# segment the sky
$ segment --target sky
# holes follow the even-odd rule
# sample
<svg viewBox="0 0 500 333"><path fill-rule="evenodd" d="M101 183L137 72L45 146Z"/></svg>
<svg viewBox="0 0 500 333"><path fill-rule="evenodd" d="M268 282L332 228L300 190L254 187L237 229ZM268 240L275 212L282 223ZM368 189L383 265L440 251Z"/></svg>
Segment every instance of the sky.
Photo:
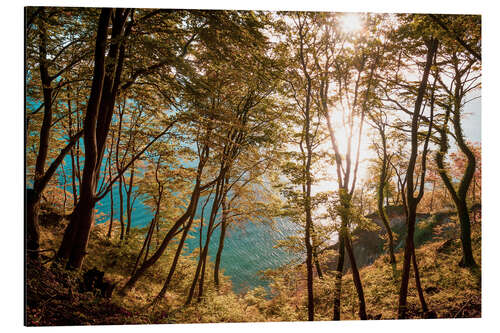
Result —
<svg viewBox="0 0 500 333"><path fill-rule="evenodd" d="M411 326L399 321L384 322L376 331L389 328L402 329L409 332L435 331L452 329L458 332L468 332L475 330L489 329L498 325L498 315L497 306L500 289L496 277L498 273L497 256L499 243L495 238L500 232L500 224L495 222L498 214L495 209L497 192L500 178L496 176L499 159L497 143L500 139L498 127L500 113L496 112L500 70L500 64L497 60L500 45L497 41L498 36L493 32L498 31L500 23L500 13L497 2L487 0L471 1L450 0L440 1L431 0L409 1L388 0L380 1L351 1L341 2L318 0L304 2L281 0L257 0L250 3L225 0L214 0L207 2L196 0L168 3L161 0L149 0L141 2L141 6L156 7L166 7L171 6L196 8L269 9L295 9L349 11L465 13L481 13L483 17L483 25L485 41L485 70L484 110L485 114L484 133L485 175L490 176L484 186L484 214L485 222L483 226L483 290L488 290L483 295L483 317L479 320L413 321ZM97 1L69 0L40 0L36 2L23 0L18 2L7 2L3 12L4 18L1 22L9 33L5 34L5 45L9 45L9 52L2 52L3 63L10 64L5 69L10 80L4 80L6 110L21 110L23 102L23 59L24 49L22 36L24 31L22 6L37 4L67 6L135 6L139 2L131 0L103 0ZM4 146L4 156L14 156L13 162L2 164L2 172L6 174L2 202L9 206L5 211L4 220L21 222L24 205L23 168L24 136L21 130L23 122L23 112L5 112L3 120L2 142L9 143ZM23 239L23 230L22 223L5 223L4 235L9 235L3 245L11 254L5 257L5 267L11 267L14 273L6 276L5 285L11 286L5 290L8 304L6 317L11 318L4 325L15 330L22 329L23 307L22 289L23 252L21 246ZM257 329L267 332L279 330L295 332L311 329L321 332L331 332L332 323L326 322L310 323L302 322L267 323L237 324L243 332ZM463 123L465 134L473 141L481 141L481 102L471 103L472 115ZM342 328L354 332L365 332L369 325L375 328L371 323L353 322L342 322ZM203 324L207 332L233 332L235 326L228 324L223 325ZM199 331L199 325L173 325L168 328L175 332L192 332ZM161 325L148 325L145 329L158 332L164 331L165 327ZM93 331L109 331L110 327L93 327ZM115 329L134 329L123 326Z"/></svg>
<svg viewBox="0 0 500 333"><path fill-rule="evenodd" d="M466 138L474 142L481 142L481 99L477 99L472 101L464 106L464 112L466 115L462 123L463 128Z"/></svg>

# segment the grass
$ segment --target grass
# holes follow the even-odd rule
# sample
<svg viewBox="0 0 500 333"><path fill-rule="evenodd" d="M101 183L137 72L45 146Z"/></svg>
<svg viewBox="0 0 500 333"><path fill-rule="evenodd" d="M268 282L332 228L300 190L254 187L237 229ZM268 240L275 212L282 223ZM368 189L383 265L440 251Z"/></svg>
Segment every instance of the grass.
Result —
<svg viewBox="0 0 500 333"><path fill-rule="evenodd" d="M424 239L431 239L415 251L418 263L422 286L426 300L430 309L436 312L439 318L472 318L481 316L481 236L479 224L473 226L472 239L474 257L479 266L474 269L461 268L457 265L461 258L461 246L459 240L453 240L448 250L444 252L439 250L449 237L451 232L450 226L437 225L432 218L425 229L433 227L433 240L426 236L420 236ZM360 270L368 312L373 315L381 314L383 319L393 319L397 317L397 305L400 283L400 274L402 266L402 251L396 254L397 266L396 277L391 266L387 255L380 257L371 265ZM357 296L350 273L343 277L343 291L342 319L350 320L357 319ZM408 302L411 316L415 318L419 317L420 304L416 290L414 276L412 271L409 287ZM419 235L428 235L427 230Z"/></svg>

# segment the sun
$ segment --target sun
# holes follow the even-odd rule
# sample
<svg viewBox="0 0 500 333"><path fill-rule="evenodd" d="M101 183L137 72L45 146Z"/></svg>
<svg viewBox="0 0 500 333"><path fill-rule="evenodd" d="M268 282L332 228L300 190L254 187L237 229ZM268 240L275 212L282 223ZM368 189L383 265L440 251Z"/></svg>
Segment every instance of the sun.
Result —
<svg viewBox="0 0 500 333"><path fill-rule="evenodd" d="M357 32L361 30L363 26L363 21L361 15L358 13L344 13L341 17L339 21L340 21L340 26L342 31L348 34Z"/></svg>

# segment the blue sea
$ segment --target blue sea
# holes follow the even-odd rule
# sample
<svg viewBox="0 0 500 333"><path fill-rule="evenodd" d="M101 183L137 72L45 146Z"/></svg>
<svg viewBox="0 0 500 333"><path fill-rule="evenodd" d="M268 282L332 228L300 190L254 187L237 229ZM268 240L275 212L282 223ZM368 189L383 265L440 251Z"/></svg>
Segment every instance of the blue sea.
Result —
<svg viewBox="0 0 500 333"><path fill-rule="evenodd" d="M274 247L277 241L298 233L297 225L289 222L285 219L276 219L273 226L257 222L249 221L242 226L235 226L227 229L221 261L221 268L224 274L231 278L234 292L239 293L261 286L266 287L268 282L260 278L259 271L277 268L286 264L297 258L297 254L293 254L285 250ZM148 226L153 217L153 213L149 207L143 204L139 197L135 202L132 214L132 227L141 228ZM109 193L96 206L97 211L106 214L105 218L95 222L100 224L109 220L111 202ZM199 229L193 229L190 233L193 237L189 237L186 241L185 248L188 254L199 247ZM209 247L209 254L211 261L215 260L220 234L220 227L212 235ZM119 219L119 195L118 182L113 190L114 216L115 221ZM71 175L71 162L68 155L65 160L65 171L67 175ZM209 219L211 204L210 200L204 212L205 222ZM205 200L200 200L196 217L201 218L201 202ZM71 192L69 177L67 191ZM206 230L202 232L204 242L206 235ZM125 189L123 191L125 202ZM63 183L61 178L59 183ZM126 204L124 201L124 211ZM204 226L205 230L208 222Z"/></svg>
<svg viewBox="0 0 500 333"><path fill-rule="evenodd" d="M281 249L274 248L277 241L297 233L297 226L285 220L277 219L274 224L274 228L264 224L248 221L243 228L228 228L221 260L221 268L226 276L230 276L233 286L233 290L237 293L260 286L266 287L268 282L259 278L258 271L277 268L290 262L294 259L299 259L296 255ZM153 212L138 199L135 202L132 214L132 227L142 228L149 224L153 216ZM103 221L96 221L97 224L109 220L110 208L110 193L95 206L98 211L108 215ZM190 253L199 246L199 230L192 230L190 234L196 237L187 238L185 246ZM213 234L209 249L210 259L214 261L220 233L219 227ZM113 192L114 202L114 220L119 219L119 193L118 186L114 186ZM67 177L67 191L71 192L70 184L71 166L70 156L66 155L64 166ZM27 96L27 109L36 109L40 105ZM205 210L205 220L208 220L210 203ZM201 204L199 204L197 219L201 214ZM79 140L82 148L84 140ZM62 175L59 180L63 185ZM206 230L201 234L206 235ZM83 159L80 166L83 167Z"/></svg>

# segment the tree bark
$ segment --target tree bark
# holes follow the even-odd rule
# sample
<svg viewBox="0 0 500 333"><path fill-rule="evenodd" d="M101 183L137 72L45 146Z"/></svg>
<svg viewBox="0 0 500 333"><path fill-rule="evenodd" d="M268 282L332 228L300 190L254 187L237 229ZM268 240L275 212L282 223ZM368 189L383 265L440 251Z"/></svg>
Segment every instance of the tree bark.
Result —
<svg viewBox="0 0 500 333"><path fill-rule="evenodd" d="M459 263L460 267L473 267L477 266L474 259L472 251L471 232L471 228L469 212L466 201L464 200L460 200L457 205L458 214L460 222L460 235L462 247L463 256Z"/></svg>
<svg viewBox="0 0 500 333"><path fill-rule="evenodd" d="M47 58L47 35L45 23L46 15L42 7L38 27L40 40L39 51L39 66L42 89L44 104L44 114L41 127L38 151L35 168L33 192L27 193L27 207L26 211L27 231L27 248L29 258L35 260L39 259L39 231L39 211L40 199L44 188L40 187L40 180L44 175L46 161L48 153L52 115L52 93L51 80L48 71L47 64L49 60Z"/></svg>
<svg viewBox="0 0 500 333"><path fill-rule="evenodd" d="M125 231L125 227L123 209L123 176L120 176L118 181L119 203L119 210L120 232L120 240L124 240ZM123 110L119 108L119 114L117 138L115 156L117 171L123 167L120 162L119 156L120 148L121 134L123 118Z"/></svg>
<svg viewBox="0 0 500 333"><path fill-rule="evenodd" d="M120 234L120 240L123 240L125 236L125 226L124 217L123 188L123 176L120 176L119 181L118 187L119 191L119 203L120 223L121 229Z"/></svg>
<svg viewBox="0 0 500 333"><path fill-rule="evenodd" d="M467 190L470 185L469 177L471 180L475 169L475 158L470 150L471 156L467 155L468 160L468 164L466 168L466 172L461 180L458 192L453 186L451 179L446 170L444 163L444 158L448 151L448 139L446 131L447 122L451 111L446 110L444 124L440 132L440 150L436 153L435 158L439 174L449 193L456 207L460 224L460 233L463 255L459 265L462 267L472 267L476 266L472 251L470 218L467 205L466 198ZM466 152L468 148L462 140L462 147ZM457 137L461 134L460 130Z"/></svg>
<svg viewBox="0 0 500 333"><path fill-rule="evenodd" d="M96 169L97 161L96 128L97 118L100 106L105 73L105 59L107 32L112 9L107 8L103 8L100 15L96 40L96 45L94 59L94 71L91 90L84 123L84 132L85 158L82 183L80 187L80 196L79 201L72 214L57 255L60 260L67 261L67 268L80 268L84 257L87 242L94 215L94 195L96 187Z"/></svg>
<svg viewBox="0 0 500 333"><path fill-rule="evenodd" d="M407 218L407 223L408 229L406 241L404 254L403 269L401 279L401 285L399 294L398 313L398 319L405 319L407 315L407 298L408 286L410 270L410 262L414 245L414 235L416 214L415 209L409 209L409 214Z"/></svg>
<svg viewBox="0 0 500 333"><path fill-rule="evenodd" d="M192 300L197 282L198 284L198 295L197 300L200 301L203 295L204 278L205 274L206 261L207 259L209 246L212 234L217 213L220 207L221 202L223 195L225 181L224 172L225 169L222 164L221 166L218 179L216 186L215 196L213 201L212 206L209 222L207 229L205 244L200 254L196 271L189 292L187 299L185 304L189 304ZM201 236L201 229L200 231L200 238Z"/></svg>
<svg viewBox="0 0 500 333"><path fill-rule="evenodd" d="M351 265L353 280L358 295L359 303L359 316L361 320L367 320L366 310L366 306L363 289L359 272L357 266L354 254L352 248L352 244L348 233L345 237L345 244L346 250L348 254Z"/></svg>
<svg viewBox="0 0 500 333"><path fill-rule="evenodd" d="M202 161L201 159L198 166L198 173L194 188L192 192L190 202L184 214L180 216L165 236L163 240L152 256L144 262L141 266L129 279L123 288L118 292L122 295L125 295L135 284L138 280L164 253L168 245L175 235L177 231L190 217L196 210L200 194L203 188L200 184L201 175L206 159L205 157Z"/></svg>
<svg viewBox="0 0 500 333"><path fill-rule="evenodd" d="M111 187L110 194L110 217L109 226L107 234L107 238L110 239L111 237L113 224L114 212L114 210L113 189ZM108 158L109 165L108 166L108 175L110 182L112 178L112 154L114 139L114 137L115 136L111 135L111 140Z"/></svg>
<svg viewBox="0 0 500 333"><path fill-rule="evenodd" d="M416 259L415 247L413 248L412 261L414 271L415 279L415 280L417 291L422 308L422 311L424 314L428 312L428 307L426 302L425 299L421 285L420 276L418 266Z"/></svg>
<svg viewBox="0 0 500 333"><path fill-rule="evenodd" d="M111 238L112 234L113 225L114 215L114 206L113 193L111 189L110 194L110 221L107 236L107 238Z"/></svg>
<svg viewBox="0 0 500 333"><path fill-rule="evenodd" d="M414 174L418 151L418 131L419 119L423 99L426 92L428 79L432 64L436 54L439 40L433 39L426 43L427 47L427 52L426 61L415 104L412 118L411 141L411 152L406 175L407 184L406 188L407 224L408 231L407 234L404 254L403 269L400 288L398 306L398 319L404 319L407 315L407 298L411 259L414 249L414 235L416 219L416 210L419 202L423 195L425 179L425 167L428 144L432 128L434 89L431 98L431 117L429 123L429 128L423 150L420 188L417 197L414 196Z"/></svg>
<svg viewBox="0 0 500 333"><path fill-rule="evenodd" d="M312 182L310 170L311 169L312 151L312 139L310 131L311 121L311 106L312 84L312 80L307 68L304 52L304 40L305 34L303 30L304 26L300 24L299 31L300 44L299 53L302 70L306 80L306 88L304 112L304 137L307 151L305 155L304 176L305 181L303 189L303 194L305 217L305 230L304 239L306 250L307 287L308 311L308 321L314 321L314 310L313 267L313 260L311 238L312 215L311 212L311 186Z"/></svg>
<svg viewBox="0 0 500 333"><path fill-rule="evenodd" d="M429 213L430 215L433 210L433 205L434 201L435 187L436 182L434 179L431 193L431 198L429 208Z"/></svg>
<svg viewBox="0 0 500 333"><path fill-rule="evenodd" d="M342 280L344 264L345 256L345 227L343 221L342 224L339 234L338 249L339 253L337 263L336 272L335 291L333 305L333 321L339 321L340 319L341 292L342 290Z"/></svg>
<svg viewBox="0 0 500 333"><path fill-rule="evenodd" d="M195 213L193 212L186 227L185 227L177 248L174 258L172 263L166 280L161 290L153 302L153 304L157 302L164 297L172 278L177 266L178 260L182 252L184 246L185 240L193 222Z"/></svg>
<svg viewBox="0 0 500 333"><path fill-rule="evenodd" d="M127 219L126 238L129 235L132 222L132 214L133 204L131 198L132 194L134 177L134 173L135 169L134 168L134 164L132 163L130 171L128 190L126 187L127 205Z"/></svg>
<svg viewBox="0 0 500 333"><path fill-rule="evenodd" d="M27 257L32 260L39 261L39 241L40 237L39 228L39 216L40 194L36 193L35 189L27 189L26 196L26 241Z"/></svg>
<svg viewBox="0 0 500 333"><path fill-rule="evenodd" d="M387 233L388 239L388 246L390 258L390 264L393 265L396 263L394 252L394 245L393 234L390 225L388 217L384 205L384 189L387 183L387 171L389 162L388 160L386 138L383 128L379 127L379 133L381 137L382 143L383 156L378 187L378 197L377 203L379 215L383 223Z"/></svg>
<svg viewBox="0 0 500 333"><path fill-rule="evenodd" d="M71 148L70 152L71 166L71 180L73 199L73 208L77 206L76 205L78 201L78 195L76 183L75 156L74 148ZM68 112L68 133L69 137L73 137L73 121L72 112L71 101L68 96L67 104ZM70 90L70 87L68 87L68 94Z"/></svg>
<svg viewBox="0 0 500 333"><path fill-rule="evenodd" d="M322 271L318 258L317 254L317 250L316 247L313 247L313 257L316 270L317 274L320 279L323 279L323 275Z"/></svg>
<svg viewBox="0 0 500 333"><path fill-rule="evenodd" d="M222 200L222 210L221 229L218 248L216 256L214 271L214 283L216 290L219 290L219 272L222 254L224 246L224 242L226 234L227 224L227 218L228 208L226 202L227 193L224 193Z"/></svg>

